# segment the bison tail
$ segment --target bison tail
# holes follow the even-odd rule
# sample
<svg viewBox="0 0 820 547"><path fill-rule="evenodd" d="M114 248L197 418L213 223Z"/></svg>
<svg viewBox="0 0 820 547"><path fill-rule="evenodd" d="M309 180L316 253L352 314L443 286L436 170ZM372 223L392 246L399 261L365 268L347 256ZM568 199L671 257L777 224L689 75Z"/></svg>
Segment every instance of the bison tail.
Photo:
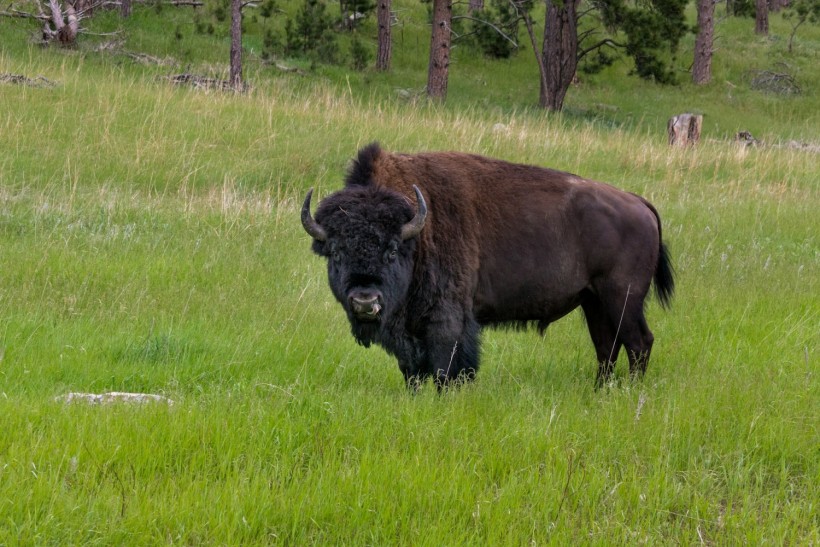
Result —
<svg viewBox="0 0 820 547"><path fill-rule="evenodd" d="M659 255L654 276L654 285L656 294L663 308L669 308L674 291L675 286L674 277L674 271L669 254L667 246L661 241Z"/></svg>
<svg viewBox="0 0 820 547"><path fill-rule="evenodd" d="M659 241L659 253L654 275L654 282L655 292L662 307L667 308L670 306L675 287L674 274L674 270L667 246L663 242L660 216L654 206L645 199L639 196L642 201L651 211L655 216L657 221Z"/></svg>

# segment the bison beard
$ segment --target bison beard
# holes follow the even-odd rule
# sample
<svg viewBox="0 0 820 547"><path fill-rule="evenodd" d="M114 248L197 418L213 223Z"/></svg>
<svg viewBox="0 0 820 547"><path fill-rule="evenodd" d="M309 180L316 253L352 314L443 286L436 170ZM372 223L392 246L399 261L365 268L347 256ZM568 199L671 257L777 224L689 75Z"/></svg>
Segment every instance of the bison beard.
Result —
<svg viewBox="0 0 820 547"><path fill-rule="evenodd" d="M311 192L306 196L302 211L302 225L313 238L313 251L327 259L329 284L334 295L346 311L354 338L366 347L375 342L396 357L407 384L413 386L431 376L440 387L458 379L472 379L478 369L481 327L536 324L541 329L580 306L584 313L598 359L597 385L610 379L620 348L625 346L632 375L644 374L654 339L644 317L644 302L652 280L662 305L667 305L674 290L673 274L656 210L645 199L604 184L558 171L458 153L390 154L374 143L360 151L347 176L345 188L322 200L313 219L310 212Z"/></svg>

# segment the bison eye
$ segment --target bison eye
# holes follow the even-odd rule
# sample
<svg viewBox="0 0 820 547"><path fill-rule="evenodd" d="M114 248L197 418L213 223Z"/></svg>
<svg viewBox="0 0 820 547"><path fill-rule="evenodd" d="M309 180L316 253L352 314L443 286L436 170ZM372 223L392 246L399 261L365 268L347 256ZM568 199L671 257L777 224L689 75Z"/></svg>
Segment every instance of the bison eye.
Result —
<svg viewBox="0 0 820 547"><path fill-rule="evenodd" d="M329 255L333 262L337 263L341 262L342 255L338 248L335 242L330 245L329 251Z"/></svg>
<svg viewBox="0 0 820 547"><path fill-rule="evenodd" d="M387 263L394 261L397 257L397 250L398 246L395 242L391 242L384 254L384 262Z"/></svg>

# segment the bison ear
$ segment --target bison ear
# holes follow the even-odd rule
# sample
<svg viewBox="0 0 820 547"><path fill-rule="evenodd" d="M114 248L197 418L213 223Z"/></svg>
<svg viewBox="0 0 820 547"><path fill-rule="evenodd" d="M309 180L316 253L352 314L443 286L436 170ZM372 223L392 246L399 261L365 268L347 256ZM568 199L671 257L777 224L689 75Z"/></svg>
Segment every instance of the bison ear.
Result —
<svg viewBox="0 0 820 547"><path fill-rule="evenodd" d="M314 239L313 238L311 246L312 251L317 255L325 258L329 258L329 253L327 249L327 243Z"/></svg>
<svg viewBox="0 0 820 547"><path fill-rule="evenodd" d="M427 205L421 192L417 186L413 185L414 190L417 198L418 206L418 211L412 220L402 226L401 233L401 238L403 241L416 236L420 233L425 223L427 212Z"/></svg>
<svg viewBox="0 0 820 547"><path fill-rule="evenodd" d="M327 240L327 232L311 217L310 207L313 188L311 188L308 192L304 201L301 212L301 218L302 224L306 232L316 240L322 242Z"/></svg>

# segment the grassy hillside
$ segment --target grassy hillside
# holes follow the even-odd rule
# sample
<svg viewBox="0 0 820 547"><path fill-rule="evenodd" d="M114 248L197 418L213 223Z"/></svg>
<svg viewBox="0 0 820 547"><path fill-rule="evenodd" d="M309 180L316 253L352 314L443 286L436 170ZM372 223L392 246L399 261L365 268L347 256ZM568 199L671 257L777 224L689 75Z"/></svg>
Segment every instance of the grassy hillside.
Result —
<svg viewBox="0 0 820 547"><path fill-rule="evenodd" d="M766 141L817 141L820 124L820 69L820 25L802 25L796 34L793 53L786 51L793 22L780 14L771 14L769 37L755 36L753 19L725 17L725 6L716 7L717 22L712 84L694 87L689 74L693 57L694 33L685 37L674 63L681 85L662 86L627 75L634 69L630 60L620 60L600 74L589 75L579 71L579 82L569 90L564 116L573 123L586 122L664 134L668 118L682 112L704 113L704 137L728 140L743 129ZM427 6L414 0L394 1L399 23L394 27L393 69L385 75L369 69L361 72L351 70L349 60L342 66L320 65L312 69L309 62L298 59L277 59L278 64L305 69L300 74L286 73L261 59L264 29L269 27L283 32L285 16L295 14L300 4L292 0L278 3L283 12L265 20L255 8L245 9L245 72L250 84L262 89L285 82L288 87L298 89L331 86L336 93L346 93L363 102L400 101L400 97L422 95L426 82L429 35ZM117 33L113 36L86 36L79 46L84 53L113 42L118 46L85 57L86 64L117 70L130 75L164 75L183 71L226 77L229 45L226 23L217 23L214 35L197 31L196 21L212 21L206 9L172 8L140 8L126 21L115 12L102 13L86 23L92 32ZM509 60L492 60L482 56L466 39L454 43L447 108L482 112L503 123L508 115L521 112L536 118L545 114L536 108L538 97L538 70L523 27L518 38L521 50ZM24 60L38 26L16 20L0 19L1 49ZM751 80L756 71L765 70L792 75L802 92L796 95L777 95L752 89ZM365 20L357 33L372 56L376 49L376 25L373 16ZM349 59L350 34L339 34L340 55ZM144 57L136 61L134 53L152 56L164 64L157 66ZM693 4L687 13L692 24L697 20ZM458 27L463 35L470 31L466 20ZM329 3L329 11L338 13L338 4ZM456 5L457 14L465 7Z"/></svg>
<svg viewBox="0 0 820 547"><path fill-rule="evenodd" d="M20 26L1 21L0 72L43 76L59 84L42 88L0 85L0 544L573 544L818 544L820 388L817 371L820 330L820 250L817 239L820 163L814 153L781 147L742 148L724 138L740 127L766 138L816 138L816 93L784 100L759 95L727 77L685 99L690 87L672 89L601 75L571 91L570 112L552 117L530 108L535 87L518 90L497 64L465 59L508 88L509 96L454 67L450 98L444 108L396 99L394 89L423 86L421 74L403 68L388 76L324 68L303 77L249 64L253 92L240 96L172 87L158 77L186 68L201 74L224 71L214 39L192 36L188 54L151 29L160 20L146 10L127 23L127 49L184 60L179 67L145 66L121 55L29 47ZM298 220L298 207L308 186L323 196L339 187L347 161L359 146L376 139L395 150L458 149L569 170L645 195L658 207L678 274L678 290L670 312L651 301L647 312L657 340L646 380L631 383L621 362L613 385L593 391L594 353L579 313L551 326L544 339L533 332L486 332L482 368L475 384L440 397L430 385L415 397L406 392L395 362L380 350L357 347ZM705 106L707 138L695 150L668 149L664 119L697 98ZM141 391L167 395L174 405L68 406L53 399L69 392ZM778 44L754 40L761 66ZM509 70L530 70L521 55ZM739 75L738 63L719 69ZM594 109L600 101L619 109ZM806 67L802 78L819 78Z"/></svg>

